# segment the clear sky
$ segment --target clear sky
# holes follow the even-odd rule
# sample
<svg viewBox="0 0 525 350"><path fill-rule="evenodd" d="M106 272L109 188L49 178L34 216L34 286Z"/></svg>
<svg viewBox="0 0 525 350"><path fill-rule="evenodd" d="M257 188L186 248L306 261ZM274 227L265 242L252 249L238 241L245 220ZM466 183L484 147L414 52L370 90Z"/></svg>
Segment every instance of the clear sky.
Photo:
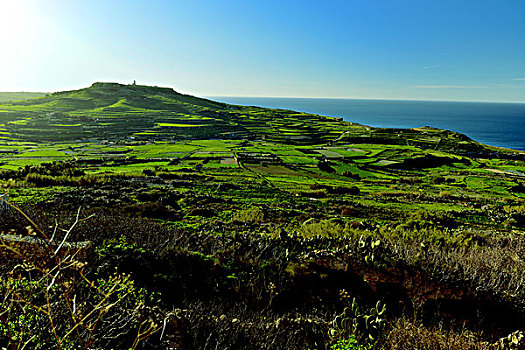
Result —
<svg viewBox="0 0 525 350"><path fill-rule="evenodd" d="M279 0L217 0L213 1L185 0L0 0L0 91L56 91L86 87L96 81L110 81L169 86L181 92L205 96L260 96L464 100L525 102L525 0L346 0L337 1Z"/></svg>

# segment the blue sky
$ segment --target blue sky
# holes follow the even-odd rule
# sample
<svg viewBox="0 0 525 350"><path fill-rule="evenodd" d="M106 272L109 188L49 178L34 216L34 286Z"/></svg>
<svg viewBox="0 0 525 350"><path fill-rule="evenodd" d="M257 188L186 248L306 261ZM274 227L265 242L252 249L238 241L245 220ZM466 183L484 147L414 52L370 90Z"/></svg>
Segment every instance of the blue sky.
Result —
<svg viewBox="0 0 525 350"><path fill-rule="evenodd" d="M263 96L499 101L525 102L525 1L521 0L431 0L262 1L92 0L0 0L0 91L56 91L85 87L96 81L111 81L170 86L181 92L205 96Z"/></svg>

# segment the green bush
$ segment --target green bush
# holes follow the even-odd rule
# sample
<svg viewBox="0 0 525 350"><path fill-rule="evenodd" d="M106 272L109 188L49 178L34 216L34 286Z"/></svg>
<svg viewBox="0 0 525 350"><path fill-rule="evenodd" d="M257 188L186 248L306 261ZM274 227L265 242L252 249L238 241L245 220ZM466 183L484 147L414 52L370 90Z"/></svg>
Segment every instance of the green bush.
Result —
<svg viewBox="0 0 525 350"><path fill-rule="evenodd" d="M350 335L347 339L339 339L329 348L332 350L367 350L372 349L372 345L368 344L369 345L365 345L359 344L359 343L354 335Z"/></svg>
<svg viewBox="0 0 525 350"><path fill-rule="evenodd" d="M345 227L339 223L335 221L329 220L322 220L318 221L312 218L305 221L302 225L298 226L297 231L302 237L308 238L317 236L326 237L341 237L345 231Z"/></svg>
<svg viewBox="0 0 525 350"><path fill-rule="evenodd" d="M256 207L252 207L247 209L237 211L233 216L232 220L242 222L259 223L263 222L264 218L264 213L260 208Z"/></svg>

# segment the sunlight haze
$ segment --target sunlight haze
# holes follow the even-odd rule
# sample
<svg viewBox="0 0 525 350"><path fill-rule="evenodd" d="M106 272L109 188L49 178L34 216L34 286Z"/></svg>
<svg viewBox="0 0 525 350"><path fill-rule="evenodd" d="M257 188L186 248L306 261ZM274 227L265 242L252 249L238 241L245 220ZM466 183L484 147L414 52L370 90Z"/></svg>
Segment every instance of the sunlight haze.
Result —
<svg viewBox="0 0 525 350"><path fill-rule="evenodd" d="M0 91L56 91L86 87L98 80L168 86L182 92L205 96L252 96L501 101L525 102L525 10L525 4L520 0L496 1L328 1L323 3L311 1L138 1L72 1L0 0L0 32L2 44L0 59Z"/></svg>

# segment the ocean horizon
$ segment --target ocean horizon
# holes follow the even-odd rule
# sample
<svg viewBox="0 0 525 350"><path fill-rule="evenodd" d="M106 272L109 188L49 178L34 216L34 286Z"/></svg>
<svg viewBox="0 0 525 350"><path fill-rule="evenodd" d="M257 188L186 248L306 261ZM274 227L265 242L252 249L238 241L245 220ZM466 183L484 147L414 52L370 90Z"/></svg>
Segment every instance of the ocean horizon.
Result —
<svg viewBox="0 0 525 350"><path fill-rule="evenodd" d="M229 97L216 96L208 98L221 102L233 104L292 110L342 118L347 121L375 127L400 128L412 128L426 126L450 130L462 133L474 140L489 145L525 151L525 103L436 101L401 100L343 99L317 98L286 98L264 97Z"/></svg>

